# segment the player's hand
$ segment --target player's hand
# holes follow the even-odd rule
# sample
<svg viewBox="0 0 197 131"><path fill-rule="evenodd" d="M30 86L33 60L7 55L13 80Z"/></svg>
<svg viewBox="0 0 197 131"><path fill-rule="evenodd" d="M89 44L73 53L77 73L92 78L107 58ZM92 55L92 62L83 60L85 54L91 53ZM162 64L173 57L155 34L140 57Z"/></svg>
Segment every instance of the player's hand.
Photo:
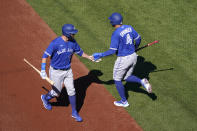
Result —
<svg viewBox="0 0 197 131"><path fill-rule="evenodd" d="M103 54L104 53L95 53L92 55L94 59L94 61L100 60L98 59L102 58Z"/></svg>
<svg viewBox="0 0 197 131"><path fill-rule="evenodd" d="M89 60L94 61L94 57L93 56L89 56Z"/></svg>
<svg viewBox="0 0 197 131"><path fill-rule="evenodd" d="M45 70L41 70L41 71L40 75L42 79L46 79L47 75Z"/></svg>

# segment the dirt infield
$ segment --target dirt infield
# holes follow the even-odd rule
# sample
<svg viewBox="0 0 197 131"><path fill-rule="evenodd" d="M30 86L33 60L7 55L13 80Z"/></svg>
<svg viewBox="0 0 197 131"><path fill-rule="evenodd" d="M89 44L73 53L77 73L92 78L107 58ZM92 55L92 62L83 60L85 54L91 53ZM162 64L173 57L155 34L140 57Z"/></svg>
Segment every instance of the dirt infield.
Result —
<svg viewBox="0 0 197 131"><path fill-rule="evenodd" d="M40 99L40 95L50 89L50 85L46 81L42 80L38 74L26 64L22 61L24 57L40 69L41 57L44 50L46 48L50 41L54 39L56 35L31 7L31 6L27 4L25 0L1 0L0 9L0 37L1 41L0 56L1 61L0 64L0 105L1 103L0 112L0 131L66 131L132 131L138 131L142 130L123 108L115 107L113 104L114 99L100 83L96 76L101 72L96 70L90 71L74 56L72 65L75 81L75 86L77 94L77 99L78 109L84 121L81 123L75 122L73 118L71 118L71 108L68 102L65 89L63 90L59 99L52 101L53 111L48 111L43 108L42 103Z"/></svg>

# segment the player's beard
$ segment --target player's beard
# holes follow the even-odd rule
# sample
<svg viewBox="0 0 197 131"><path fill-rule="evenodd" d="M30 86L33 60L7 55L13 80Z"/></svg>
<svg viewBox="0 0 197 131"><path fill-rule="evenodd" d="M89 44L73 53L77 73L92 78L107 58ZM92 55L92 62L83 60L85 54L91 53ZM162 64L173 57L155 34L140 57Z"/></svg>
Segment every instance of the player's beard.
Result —
<svg viewBox="0 0 197 131"><path fill-rule="evenodd" d="M75 41L74 34L72 34L70 38L69 36L69 41Z"/></svg>

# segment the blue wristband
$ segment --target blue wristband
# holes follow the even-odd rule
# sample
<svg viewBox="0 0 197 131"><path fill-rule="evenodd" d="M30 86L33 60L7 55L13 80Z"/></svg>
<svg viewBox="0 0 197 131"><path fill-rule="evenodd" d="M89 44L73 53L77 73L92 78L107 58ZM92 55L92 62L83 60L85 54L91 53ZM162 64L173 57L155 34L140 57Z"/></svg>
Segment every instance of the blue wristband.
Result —
<svg viewBox="0 0 197 131"><path fill-rule="evenodd" d="M41 66L41 70L45 70L46 66L46 63L42 63Z"/></svg>

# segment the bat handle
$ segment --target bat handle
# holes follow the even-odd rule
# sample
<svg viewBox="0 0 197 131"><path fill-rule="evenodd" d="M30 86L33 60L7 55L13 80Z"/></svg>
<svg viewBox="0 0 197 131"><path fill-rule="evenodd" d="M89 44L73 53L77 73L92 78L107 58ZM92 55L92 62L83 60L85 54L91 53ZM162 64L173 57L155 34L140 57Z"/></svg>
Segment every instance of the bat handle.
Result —
<svg viewBox="0 0 197 131"><path fill-rule="evenodd" d="M41 73L39 70L30 63L24 58L24 61L30 66L39 74ZM47 77L44 79L52 85L54 85L54 82Z"/></svg>
<svg viewBox="0 0 197 131"><path fill-rule="evenodd" d="M47 81L52 85L54 85L54 82L47 77L46 76L46 81Z"/></svg>

